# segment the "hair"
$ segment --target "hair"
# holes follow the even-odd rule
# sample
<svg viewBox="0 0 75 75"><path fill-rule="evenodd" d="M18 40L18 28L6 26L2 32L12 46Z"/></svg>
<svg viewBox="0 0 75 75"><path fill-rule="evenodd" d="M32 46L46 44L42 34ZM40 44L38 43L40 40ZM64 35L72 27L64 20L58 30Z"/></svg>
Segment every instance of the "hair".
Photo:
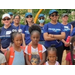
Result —
<svg viewBox="0 0 75 75"><path fill-rule="evenodd" d="M15 38L18 34L22 36L23 35L19 32L12 32L11 35L11 42L13 43L14 38Z"/></svg>
<svg viewBox="0 0 75 75"><path fill-rule="evenodd" d="M72 64L75 65L73 57L73 44L75 41L75 36L74 36L71 38L70 45L71 57Z"/></svg>
<svg viewBox="0 0 75 75"><path fill-rule="evenodd" d="M20 17L21 19L20 15L14 15L14 20L16 16L18 16L20 20Z"/></svg>
<svg viewBox="0 0 75 75"><path fill-rule="evenodd" d="M41 27L40 29L39 25L32 25L29 29L30 34L32 35L32 33L36 31L37 33L38 31L41 36Z"/></svg>
<svg viewBox="0 0 75 75"><path fill-rule="evenodd" d="M55 51L57 56L57 49L53 46L52 46L48 48L47 51L47 60L49 60L48 57L48 52L51 51Z"/></svg>

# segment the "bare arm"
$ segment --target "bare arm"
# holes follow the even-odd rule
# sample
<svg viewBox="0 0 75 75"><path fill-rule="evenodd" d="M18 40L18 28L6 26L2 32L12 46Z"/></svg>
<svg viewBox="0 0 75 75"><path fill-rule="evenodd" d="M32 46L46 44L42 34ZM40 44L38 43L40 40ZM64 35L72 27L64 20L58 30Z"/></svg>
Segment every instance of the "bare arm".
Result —
<svg viewBox="0 0 75 75"><path fill-rule="evenodd" d="M23 45L24 46L26 46L25 41L24 37L25 39L25 34L22 33Z"/></svg>
<svg viewBox="0 0 75 75"><path fill-rule="evenodd" d="M10 53L10 50L8 50L6 56L6 64L8 65Z"/></svg>
<svg viewBox="0 0 75 75"><path fill-rule="evenodd" d="M39 64L39 65L43 65L45 62L45 58L46 56L45 51L42 55L43 58L42 59L40 63Z"/></svg>
<svg viewBox="0 0 75 75"><path fill-rule="evenodd" d="M59 35L53 35L54 38L61 40L61 39L65 39L65 32L61 32L61 34Z"/></svg>
<svg viewBox="0 0 75 75"><path fill-rule="evenodd" d="M71 31L72 33L73 28L72 24L71 27Z"/></svg>
<svg viewBox="0 0 75 75"><path fill-rule="evenodd" d="M26 64L28 65L32 65L29 61L28 54L24 54L26 55Z"/></svg>
<svg viewBox="0 0 75 75"><path fill-rule="evenodd" d="M51 35L50 37L48 33L45 33L43 34L44 38L45 41L49 41L56 40L56 38L52 38Z"/></svg>

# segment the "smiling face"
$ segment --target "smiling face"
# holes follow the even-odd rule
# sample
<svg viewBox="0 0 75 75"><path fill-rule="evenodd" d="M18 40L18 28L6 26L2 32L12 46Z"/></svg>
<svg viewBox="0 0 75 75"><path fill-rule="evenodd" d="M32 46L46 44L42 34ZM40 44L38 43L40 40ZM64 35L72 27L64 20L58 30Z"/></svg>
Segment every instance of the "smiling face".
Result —
<svg viewBox="0 0 75 75"><path fill-rule="evenodd" d="M10 18L9 17L5 17L2 21L5 26L6 24L6 26L10 24L11 22Z"/></svg>
<svg viewBox="0 0 75 75"><path fill-rule="evenodd" d="M62 21L67 22L68 20L68 16L66 14L63 18L62 16Z"/></svg>
<svg viewBox="0 0 75 75"><path fill-rule="evenodd" d="M22 43L22 35L21 34L17 34L14 38L13 41L14 45L18 47L20 47Z"/></svg>
<svg viewBox="0 0 75 75"><path fill-rule="evenodd" d="M49 17L51 20L56 21L58 20L58 13L52 13Z"/></svg>
<svg viewBox="0 0 75 75"><path fill-rule="evenodd" d="M19 24L20 22L20 17L19 16L15 16L14 21L15 24Z"/></svg>

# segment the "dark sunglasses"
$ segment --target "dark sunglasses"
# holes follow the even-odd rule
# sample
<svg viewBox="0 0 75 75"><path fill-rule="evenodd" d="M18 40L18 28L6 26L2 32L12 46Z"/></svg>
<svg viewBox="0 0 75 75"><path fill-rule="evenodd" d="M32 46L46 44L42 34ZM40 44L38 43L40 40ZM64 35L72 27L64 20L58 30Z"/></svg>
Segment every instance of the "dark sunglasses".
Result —
<svg viewBox="0 0 75 75"><path fill-rule="evenodd" d="M58 16L58 14L54 14L56 15L49 15L53 17L55 16Z"/></svg>
<svg viewBox="0 0 75 75"><path fill-rule="evenodd" d="M10 18L6 18L8 19L3 19L3 21L10 20Z"/></svg>
<svg viewBox="0 0 75 75"><path fill-rule="evenodd" d="M44 20L44 18L39 18L40 21L41 19Z"/></svg>
<svg viewBox="0 0 75 75"><path fill-rule="evenodd" d="M25 18L32 18L32 15L30 15Z"/></svg>

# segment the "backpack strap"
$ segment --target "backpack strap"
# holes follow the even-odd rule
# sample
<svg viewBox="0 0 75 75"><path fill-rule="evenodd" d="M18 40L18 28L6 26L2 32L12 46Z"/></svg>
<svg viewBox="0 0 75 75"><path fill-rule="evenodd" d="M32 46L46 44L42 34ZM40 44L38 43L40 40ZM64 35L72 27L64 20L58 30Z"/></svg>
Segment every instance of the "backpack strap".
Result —
<svg viewBox="0 0 75 75"><path fill-rule="evenodd" d="M24 53L25 49L25 46L21 46L22 51L23 49L24 57L25 55L25 51Z"/></svg>
<svg viewBox="0 0 75 75"><path fill-rule="evenodd" d="M10 47L10 51L9 62L9 63L7 64L12 65L14 58L15 53L14 52L13 47Z"/></svg>
<svg viewBox="0 0 75 75"><path fill-rule="evenodd" d="M38 44L38 51L41 61L42 59L42 51L43 49L41 44Z"/></svg>
<svg viewBox="0 0 75 75"><path fill-rule="evenodd" d="M43 49L41 44L38 44L38 51L41 61L42 59L42 51ZM28 46L28 50L29 62L31 59L31 45Z"/></svg>

